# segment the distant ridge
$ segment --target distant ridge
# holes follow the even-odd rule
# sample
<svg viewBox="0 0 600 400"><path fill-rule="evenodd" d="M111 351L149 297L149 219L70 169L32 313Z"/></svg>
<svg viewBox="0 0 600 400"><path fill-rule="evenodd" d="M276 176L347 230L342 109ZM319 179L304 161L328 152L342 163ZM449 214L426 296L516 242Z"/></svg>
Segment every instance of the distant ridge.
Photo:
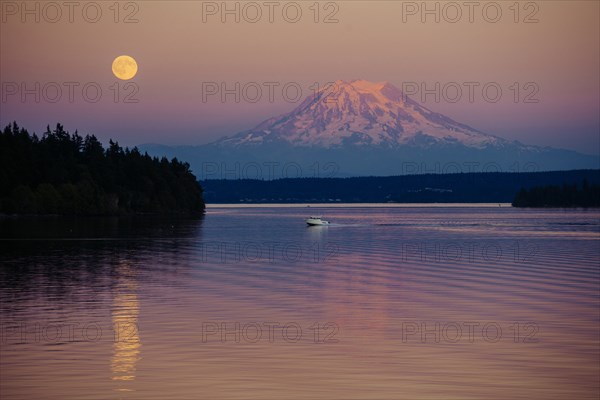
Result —
<svg viewBox="0 0 600 400"><path fill-rule="evenodd" d="M576 185L581 188L585 180L590 185L600 185L600 170L576 170L528 173L479 173L457 174L432 174L378 177L280 179L271 181L251 180L207 180L202 182L207 203L389 203L511 203L522 187L528 189L538 186L549 186Z"/></svg>

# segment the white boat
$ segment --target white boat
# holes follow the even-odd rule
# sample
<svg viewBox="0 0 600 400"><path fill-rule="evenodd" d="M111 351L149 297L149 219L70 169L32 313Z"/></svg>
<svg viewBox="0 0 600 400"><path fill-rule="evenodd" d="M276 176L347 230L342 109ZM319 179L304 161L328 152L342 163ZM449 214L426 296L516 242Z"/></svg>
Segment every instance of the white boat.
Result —
<svg viewBox="0 0 600 400"><path fill-rule="evenodd" d="M329 225L329 222L325 220L323 220L321 216L310 216L304 221L310 226L316 226Z"/></svg>

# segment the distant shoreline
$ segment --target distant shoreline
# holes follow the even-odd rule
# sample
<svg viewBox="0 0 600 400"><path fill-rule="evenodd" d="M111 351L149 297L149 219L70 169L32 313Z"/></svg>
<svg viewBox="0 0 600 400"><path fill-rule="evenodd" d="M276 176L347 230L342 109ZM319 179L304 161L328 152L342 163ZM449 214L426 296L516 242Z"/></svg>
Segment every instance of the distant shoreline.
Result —
<svg viewBox="0 0 600 400"><path fill-rule="evenodd" d="M463 207L486 208L513 208L510 203L481 203L309 203L242 203L215 203L206 205L206 209L225 208L303 208L307 209L314 208L351 208L355 207L366 208L415 208L419 207L438 208L454 208Z"/></svg>
<svg viewBox="0 0 600 400"><path fill-rule="evenodd" d="M473 204L486 204L496 207L500 204L512 203L522 190L532 190L537 187L568 187L570 195L573 187L582 188L583 183L587 181L590 188L600 184L600 170L576 170L521 173L484 173L407 175L383 177L325 178L292 178L268 181L247 179L235 180L208 180L202 181L205 202L211 204L296 204L300 205L323 204L330 206L337 204L376 204L392 207L410 207L415 204L440 205L446 208L450 205ZM577 203L574 196L570 201L550 202L546 204L560 207ZM515 204L526 206L545 206L538 201ZM592 201L581 202L582 206L596 204Z"/></svg>

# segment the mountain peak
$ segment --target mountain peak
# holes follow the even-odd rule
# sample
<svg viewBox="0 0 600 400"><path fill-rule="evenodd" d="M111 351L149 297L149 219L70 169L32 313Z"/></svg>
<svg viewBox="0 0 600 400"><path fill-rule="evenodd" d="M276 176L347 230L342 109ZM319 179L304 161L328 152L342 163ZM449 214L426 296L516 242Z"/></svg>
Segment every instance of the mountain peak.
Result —
<svg viewBox="0 0 600 400"><path fill-rule="evenodd" d="M370 92L381 91L385 86L389 84L387 81L379 82L373 82L361 79L357 79L349 82L350 85L359 90L369 91Z"/></svg>
<svg viewBox="0 0 600 400"><path fill-rule="evenodd" d="M374 82L362 79L358 79L350 81L338 80L329 85L327 85L319 92L328 93L331 98L335 93L348 92L354 92L362 94L370 94L375 95L383 93L387 90L394 90L401 94L402 92L387 81L379 82Z"/></svg>
<svg viewBox="0 0 600 400"><path fill-rule="evenodd" d="M426 146L433 144L460 144L470 147L482 148L487 146L505 144L505 140L482 133L466 125L457 122L448 117L430 110L404 95L402 91L388 82L373 82L362 79L349 81L338 80L305 99L297 108L286 114L266 120L253 129L220 141L225 145L253 145L285 142L294 146L313 147L373 146L395 148L404 145L413 145Z"/></svg>

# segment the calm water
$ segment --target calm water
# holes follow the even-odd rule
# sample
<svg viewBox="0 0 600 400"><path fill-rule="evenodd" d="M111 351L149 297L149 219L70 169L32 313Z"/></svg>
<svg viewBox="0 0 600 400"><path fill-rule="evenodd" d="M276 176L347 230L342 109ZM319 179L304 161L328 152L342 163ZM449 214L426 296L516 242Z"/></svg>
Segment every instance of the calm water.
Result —
<svg viewBox="0 0 600 400"><path fill-rule="evenodd" d="M84 219L0 220L0 313L1 317L0 394L1 399L506 399L597 399L599 394L600 342L600 211L528 210L494 207L388 207L264 208L211 208L201 221L125 219ZM334 223L328 227L305 227L302 218L319 212Z"/></svg>

